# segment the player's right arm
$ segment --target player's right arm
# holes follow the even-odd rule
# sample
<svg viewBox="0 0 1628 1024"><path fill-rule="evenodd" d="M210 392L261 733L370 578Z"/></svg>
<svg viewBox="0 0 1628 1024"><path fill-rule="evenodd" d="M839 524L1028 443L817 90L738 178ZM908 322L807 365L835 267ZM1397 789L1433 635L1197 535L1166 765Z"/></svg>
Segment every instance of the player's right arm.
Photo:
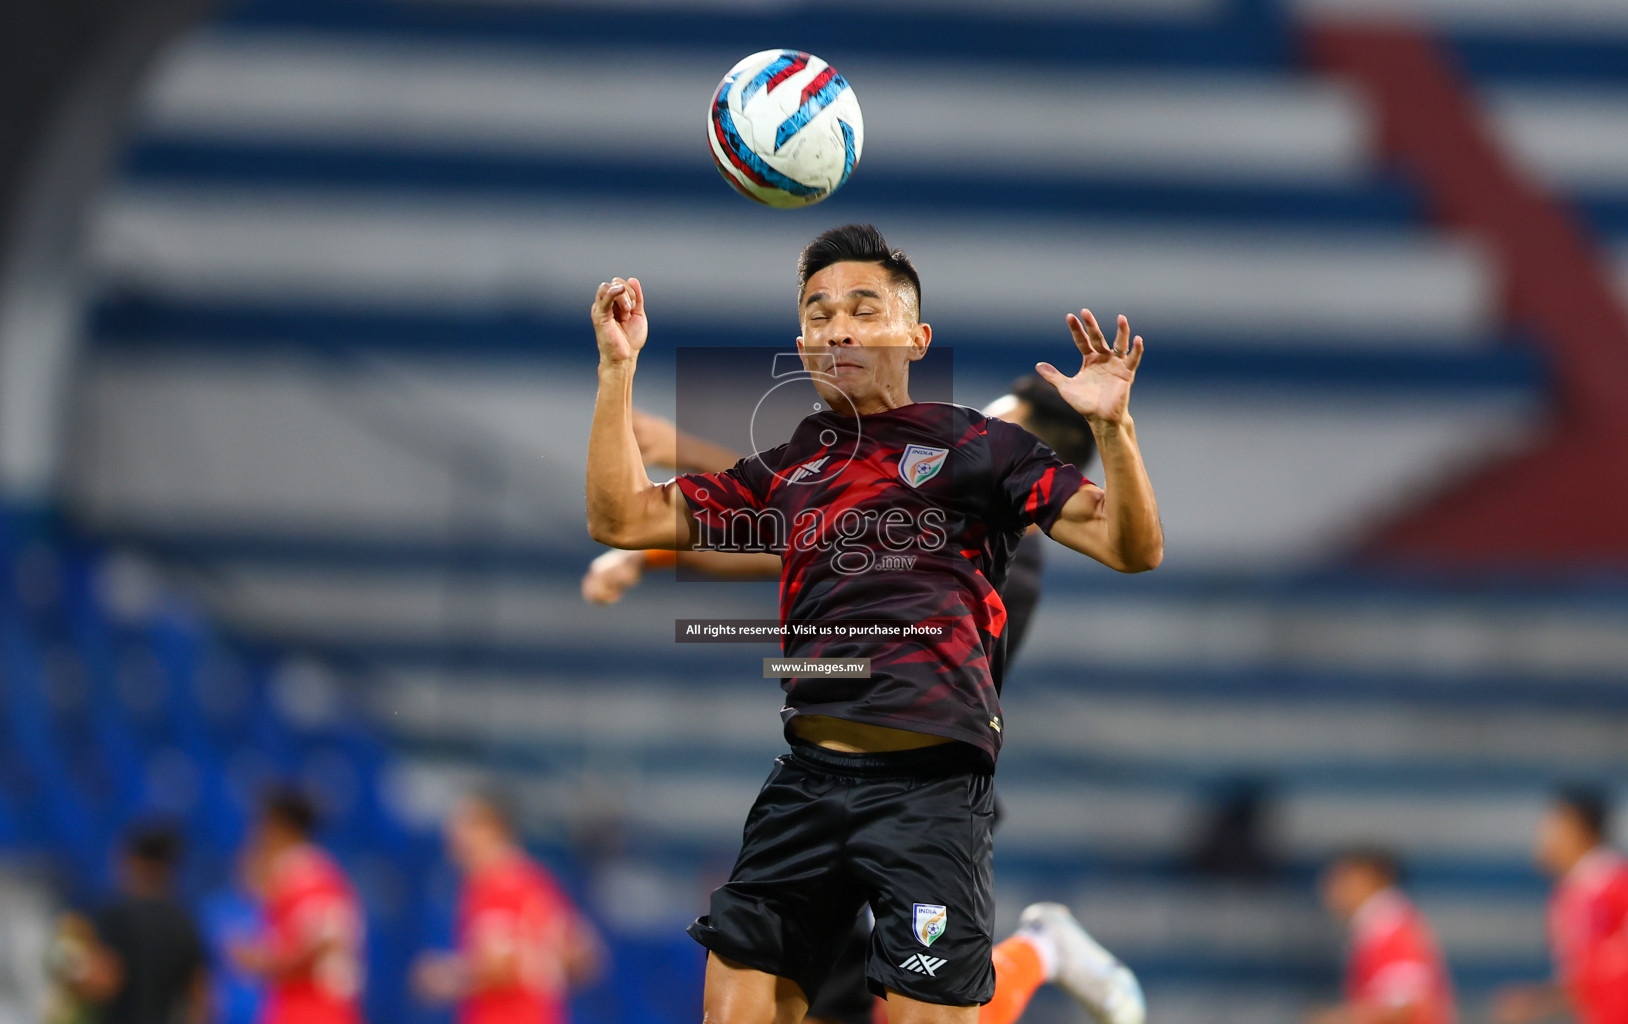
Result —
<svg viewBox="0 0 1628 1024"><path fill-rule="evenodd" d="M648 328L641 286L637 279L616 278L599 286L591 310L599 353L598 390L590 434L586 480L587 525L592 539L609 546L627 549L645 548L688 549L694 534L694 519L676 483L656 484L650 480L641 457L633 425L632 386L638 355L647 340Z"/></svg>

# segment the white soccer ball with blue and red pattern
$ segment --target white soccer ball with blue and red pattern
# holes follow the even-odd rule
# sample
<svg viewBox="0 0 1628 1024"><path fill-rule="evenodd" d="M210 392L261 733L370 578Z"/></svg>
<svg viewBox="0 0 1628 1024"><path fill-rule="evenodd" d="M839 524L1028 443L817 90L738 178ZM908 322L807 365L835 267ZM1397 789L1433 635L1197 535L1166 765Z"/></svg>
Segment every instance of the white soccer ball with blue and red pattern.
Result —
<svg viewBox="0 0 1628 1024"><path fill-rule="evenodd" d="M863 122L855 92L835 69L817 56L792 50L768 50L749 56L735 65L716 88L709 113L708 135L715 162L722 176L741 194L757 202L780 208L805 206L826 198L846 181L859 161L863 142Z"/></svg>

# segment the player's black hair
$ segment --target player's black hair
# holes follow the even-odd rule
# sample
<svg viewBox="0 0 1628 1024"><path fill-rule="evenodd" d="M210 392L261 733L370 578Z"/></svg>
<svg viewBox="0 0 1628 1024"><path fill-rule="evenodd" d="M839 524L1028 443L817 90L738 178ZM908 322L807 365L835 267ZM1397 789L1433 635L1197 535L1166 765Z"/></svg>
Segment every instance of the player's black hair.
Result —
<svg viewBox="0 0 1628 1024"><path fill-rule="evenodd" d="M903 250L890 248L883 235L875 226L867 224L850 224L825 231L809 243L801 252L798 262L799 285L798 289L799 305L809 279L818 272L836 263L847 262L877 263L888 271L896 286L908 285L914 296L918 320L921 306L921 285L918 272Z"/></svg>
<svg viewBox="0 0 1628 1024"><path fill-rule="evenodd" d="M1096 452L1094 436L1085 418L1068 404L1052 385L1035 373L1015 379L1009 393L1028 404L1031 410L1026 427L1050 447L1065 461L1077 467L1084 468Z"/></svg>
<svg viewBox="0 0 1628 1024"><path fill-rule="evenodd" d="M171 824L148 823L132 828L125 836L123 847L126 857L165 871L172 869L180 860L184 845L180 832Z"/></svg>
<svg viewBox="0 0 1628 1024"><path fill-rule="evenodd" d="M1569 785L1561 788L1555 793L1554 802L1573 816L1598 840L1604 840L1610 832L1610 802L1604 793L1597 788L1585 785Z"/></svg>
<svg viewBox="0 0 1628 1024"><path fill-rule="evenodd" d="M269 791L263 796L261 806L263 816L269 821L277 823L303 838L310 838L318 827L320 816L315 804L303 791L290 787L279 787Z"/></svg>
<svg viewBox="0 0 1628 1024"><path fill-rule="evenodd" d="M1332 859L1331 864L1357 866L1362 867L1374 872L1390 884L1395 884L1401 880L1402 872L1400 860L1392 850L1378 846L1367 845L1347 847L1336 854Z"/></svg>

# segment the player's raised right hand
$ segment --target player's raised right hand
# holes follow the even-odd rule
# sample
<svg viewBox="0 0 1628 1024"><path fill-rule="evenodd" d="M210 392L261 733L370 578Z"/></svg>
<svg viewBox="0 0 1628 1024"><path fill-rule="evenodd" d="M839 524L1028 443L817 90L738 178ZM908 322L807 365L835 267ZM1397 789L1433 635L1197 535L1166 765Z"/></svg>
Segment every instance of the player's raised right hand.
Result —
<svg viewBox="0 0 1628 1024"><path fill-rule="evenodd" d="M591 310L601 361L605 363L621 363L633 360L647 341L648 327L641 285L637 278L617 278L599 285Z"/></svg>

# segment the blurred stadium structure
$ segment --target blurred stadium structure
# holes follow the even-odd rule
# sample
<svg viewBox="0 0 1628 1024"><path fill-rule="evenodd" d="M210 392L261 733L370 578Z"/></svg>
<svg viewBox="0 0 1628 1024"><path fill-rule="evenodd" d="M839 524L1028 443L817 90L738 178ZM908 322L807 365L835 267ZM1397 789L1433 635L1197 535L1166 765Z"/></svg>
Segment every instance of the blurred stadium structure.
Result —
<svg viewBox="0 0 1628 1024"><path fill-rule="evenodd" d="M332 844L359 879L372 916L371 1019L428 1020L405 996L405 958L445 932L451 887L431 827L461 784L494 775L519 787L530 835L607 928L614 975L580 1002L580 1021L696 1019L700 955L680 929L733 854L743 809L779 744L774 684L751 678L756 649L672 645L673 617L767 615L773 587L649 584L611 610L583 606L582 464L593 377L586 305L598 280L630 271L644 278L655 328L640 401L670 413L666 350L682 344L790 342L795 248L830 223L874 219L923 269L926 316L955 351L959 400L978 405L1067 344L1060 317L1072 305L1128 314L1150 341L1137 418L1168 523L1165 569L1127 580L1057 553L1026 656L1009 681L998 875L1005 923L1031 898L1063 898L1143 975L1158 1021L1286 1021L1333 986L1337 938L1314 909L1308 868L1343 843L1378 840L1400 850L1471 1006L1502 981L1543 973L1542 886L1525 854L1546 788L1561 778L1621 784L1628 753L1628 13L1613 0L1021 0L982 4L480 0L249 0L181 31L196 4L126 4L119 46L85 38L19 107L5 151L10 221L0 315L0 863L0 1020L25 1020L47 901L95 898L117 827L151 809L181 815L192 832L187 891L230 929L229 863L254 786L274 775L307 779L335 811ZM701 133L705 97L740 54L780 43L819 52L843 70L864 103L868 149L851 184L800 215L750 209L714 177ZM1069 1006L1040 1001L1030 1019L1072 1020Z"/></svg>

